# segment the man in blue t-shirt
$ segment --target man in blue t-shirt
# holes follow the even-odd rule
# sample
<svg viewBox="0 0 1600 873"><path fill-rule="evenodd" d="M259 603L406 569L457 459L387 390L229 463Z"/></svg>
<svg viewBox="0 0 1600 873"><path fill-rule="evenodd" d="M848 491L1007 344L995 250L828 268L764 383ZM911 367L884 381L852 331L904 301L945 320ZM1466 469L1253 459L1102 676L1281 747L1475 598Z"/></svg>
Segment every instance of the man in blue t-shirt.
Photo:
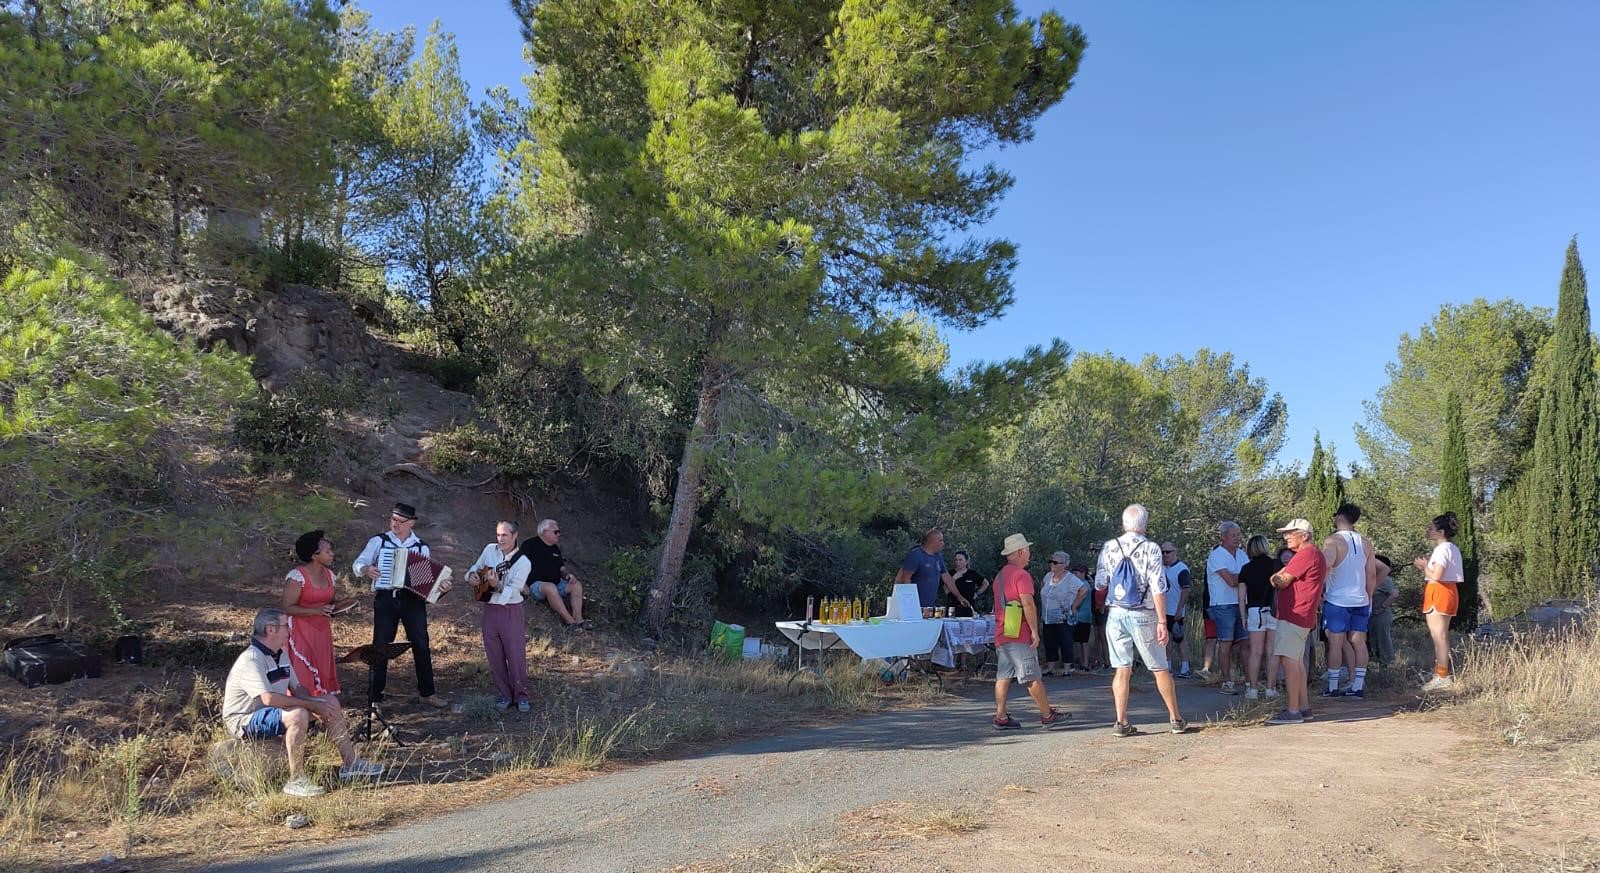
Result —
<svg viewBox="0 0 1600 873"><path fill-rule="evenodd" d="M942 555L944 536L941 530L935 528L928 531L923 537L920 545L912 548L903 560L894 580L896 584L911 582L917 586L920 606L929 607L936 605L938 593L941 584L955 601L970 610L973 606L958 590L946 568Z"/></svg>

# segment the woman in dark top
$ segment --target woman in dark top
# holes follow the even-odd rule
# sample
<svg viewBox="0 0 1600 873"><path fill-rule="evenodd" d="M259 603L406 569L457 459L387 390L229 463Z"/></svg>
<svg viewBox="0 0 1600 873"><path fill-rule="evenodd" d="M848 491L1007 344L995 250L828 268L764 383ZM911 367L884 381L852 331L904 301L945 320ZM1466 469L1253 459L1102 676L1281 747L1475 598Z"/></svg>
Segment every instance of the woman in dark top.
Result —
<svg viewBox="0 0 1600 873"><path fill-rule="evenodd" d="M978 572L970 567L970 558L964 550L955 552L952 580L963 598L969 603L976 605L976 597L989 589L990 582ZM962 617L971 617L974 613L972 609L957 604L953 606L953 614Z"/></svg>
<svg viewBox="0 0 1600 873"><path fill-rule="evenodd" d="M1246 598L1240 605L1245 611L1245 625L1249 635L1249 646L1246 681L1247 685L1246 699L1254 699L1264 696L1270 699L1278 696L1278 692L1262 673L1264 654L1272 649L1277 624L1272 612L1274 592L1270 579L1280 568L1278 560L1272 553L1266 536L1254 535L1247 541L1246 550L1249 561L1239 572L1238 579L1245 590Z"/></svg>

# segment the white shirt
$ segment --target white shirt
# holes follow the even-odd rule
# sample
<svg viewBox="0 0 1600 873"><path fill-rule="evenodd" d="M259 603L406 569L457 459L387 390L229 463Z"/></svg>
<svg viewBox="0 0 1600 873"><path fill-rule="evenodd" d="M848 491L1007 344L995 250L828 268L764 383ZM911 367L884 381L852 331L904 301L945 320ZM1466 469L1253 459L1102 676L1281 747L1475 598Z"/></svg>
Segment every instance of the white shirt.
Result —
<svg viewBox="0 0 1600 873"><path fill-rule="evenodd" d="M1240 571L1247 562L1247 557L1243 548L1237 549L1231 554L1223 546L1219 545L1209 553L1207 564L1207 581L1209 602L1210 606L1236 606L1239 602L1239 589L1231 586L1218 575L1218 570L1225 570L1234 575L1236 581Z"/></svg>
<svg viewBox="0 0 1600 873"><path fill-rule="evenodd" d="M493 592L488 603L494 605L512 605L522 603L527 589L527 579L531 571L531 563L527 557L520 555L515 548L510 554L502 552L497 543L490 543L484 549L475 563L467 571L471 573L487 567L498 568L516 555L517 559L501 576L501 589Z"/></svg>
<svg viewBox="0 0 1600 873"><path fill-rule="evenodd" d="M1180 585L1180 578L1182 574L1190 570L1183 561L1178 561L1164 569L1168 584L1168 595L1166 599L1166 615L1175 616L1181 611L1183 586Z"/></svg>
<svg viewBox="0 0 1600 873"><path fill-rule="evenodd" d="M1042 622L1048 624L1059 624L1067 621L1074 589L1069 580L1078 581L1076 575L1063 571L1059 579L1046 572L1039 589L1043 613Z"/></svg>
<svg viewBox="0 0 1600 873"><path fill-rule="evenodd" d="M1366 569L1367 557L1363 548L1360 535L1352 531L1341 530L1334 533L1345 541L1347 552L1345 558L1336 566L1329 566L1326 578L1325 601L1333 605L1346 608L1357 608L1371 604L1366 589L1367 574Z"/></svg>
<svg viewBox="0 0 1600 873"><path fill-rule="evenodd" d="M404 541L397 541L392 531L387 531L371 538L351 567L357 578L365 578L364 571L369 566L385 567L381 557L383 552L400 550L415 551L426 557L431 557L430 548L412 533ZM396 557L388 570L378 580L372 580L373 591L404 587L404 558ZM398 573L394 572L397 565Z"/></svg>
<svg viewBox="0 0 1600 873"><path fill-rule="evenodd" d="M1107 590L1112 573L1125 554L1131 558L1140 579L1147 586L1152 596L1147 597L1141 609L1153 611L1155 607L1153 593L1167 593L1168 585L1158 545L1141 534L1134 532L1126 532L1117 538L1106 541L1099 554L1094 581L1095 590Z"/></svg>
<svg viewBox="0 0 1600 873"><path fill-rule="evenodd" d="M1451 541L1442 541L1434 549L1429 558L1427 577L1436 577L1438 581L1459 584L1464 580L1463 559L1458 546Z"/></svg>

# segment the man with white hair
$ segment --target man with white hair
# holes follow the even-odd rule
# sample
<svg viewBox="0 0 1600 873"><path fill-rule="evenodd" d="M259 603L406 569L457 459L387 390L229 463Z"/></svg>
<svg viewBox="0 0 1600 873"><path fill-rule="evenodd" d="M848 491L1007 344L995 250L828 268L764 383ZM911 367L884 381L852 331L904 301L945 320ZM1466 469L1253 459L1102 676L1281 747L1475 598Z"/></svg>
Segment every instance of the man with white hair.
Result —
<svg viewBox="0 0 1600 873"><path fill-rule="evenodd" d="M559 543L560 525L554 519L546 518L538 523L534 537L523 541L519 551L531 561L532 569L528 578L529 596L542 597L561 619L569 630L582 630L593 626L583 618L583 585L570 571L564 561Z"/></svg>
<svg viewBox="0 0 1600 873"><path fill-rule="evenodd" d="M1220 689L1225 695L1238 693L1233 681L1231 655L1234 641L1248 639L1245 619L1240 604L1238 574L1248 560L1247 555L1240 547L1241 531L1236 522L1224 521L1219 524L1218 533L1219 545L1212 550L1207 561L1207 590L1209 597L1207 615L1216 627L1217 639L1217 665L1223 680Z"/></svg>
<svg viewBox="0 0 1600 873"><path fill-rule="evenodd" d="M235 660L225 682L221 711L222 719L230 735L239 739L267 739L283 737L286 746L290 778L283 788L284 794L308 798L326 793L324 788L305 773L305 751L309 729L314 721L323 724L338 751L343 764L339 771L340 779L373 778L382 774L384 767L358 757L348 735L348 726L341 704L335 696L315 696L295 679L284 651L290 635L287 615L279 608L260 609L254 619L251 642Z"/></svg>
<svg viewBox="0 0 1600 873"><path fill-rule="evenodd" d="M1169 595L1169 586L1159 547L1145 536L1149 514L1143 505L1131 504L1122 513L1123 534L1106 542L1100 550L1094 584L1096 589L1108 591L1107 635L1111 664L1115 671L1112 686L1116 719L1114 734L1122 738L1140 732L1127 721L1127 707L1135 652L1155 677L1158 690L1168 710L1172 733L1184 733L1188 726L1179 711L1166 648L1170 636L1166 624L1166 599Z"/></svg>

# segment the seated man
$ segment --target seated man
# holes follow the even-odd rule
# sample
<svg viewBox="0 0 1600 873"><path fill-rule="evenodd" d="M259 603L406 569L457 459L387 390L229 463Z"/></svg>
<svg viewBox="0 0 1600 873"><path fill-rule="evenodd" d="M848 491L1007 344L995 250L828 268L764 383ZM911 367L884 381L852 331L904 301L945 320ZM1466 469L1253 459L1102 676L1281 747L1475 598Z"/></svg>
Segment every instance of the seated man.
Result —
<svg viewBox="0 0 1600 873"><path fill-rule="evenodd" d="M294 679L284 650L289 637L288 621L282 610L273 607L260 610L254 619L252 643L237 657L226 680L221 715L230 734L239 739L261 739L283 736L287 747L290 776L283 793L299 797L318 796L326 791L304 774L305 741L313 718L321 721L338 748L343 761L340 778L376 777L383 772L383 766L358 758L349 739L346 719L337 697L314 697Z"/></svg>
<svg viewBox="0 0 1600 873"><path fill-rule="evenodd" d="M523 541L519 549L532 563L528 586L531 596L539 596L548 603L569 629L589 628L593 624L583 619L583 585L570 572L564 562L559 544L560 528L556 520L547 518L537 524L535 537Z"/></svg>

